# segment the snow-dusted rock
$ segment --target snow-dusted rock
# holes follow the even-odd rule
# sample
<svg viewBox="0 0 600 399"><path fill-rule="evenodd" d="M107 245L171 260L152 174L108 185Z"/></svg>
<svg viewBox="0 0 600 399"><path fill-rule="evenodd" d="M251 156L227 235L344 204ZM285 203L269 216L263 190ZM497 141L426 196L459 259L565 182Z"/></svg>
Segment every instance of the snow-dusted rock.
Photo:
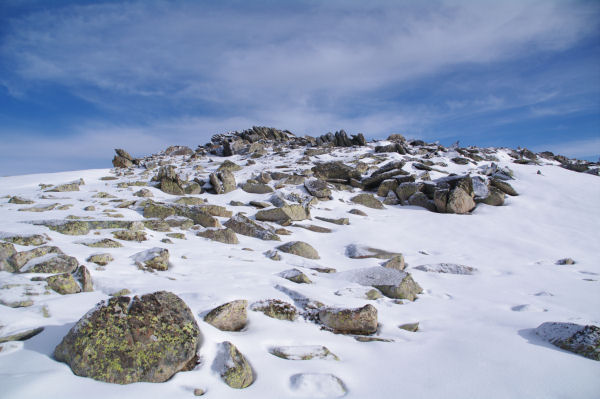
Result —
<svg viewBox="0 0 600 399"><path fill-rule="evenodd" d="M560 348L583 356L593 360L600 361L600 327L592 325L585 326L572 323L560 322L545 322L535 329L536 334L545 340Z"/></svg>

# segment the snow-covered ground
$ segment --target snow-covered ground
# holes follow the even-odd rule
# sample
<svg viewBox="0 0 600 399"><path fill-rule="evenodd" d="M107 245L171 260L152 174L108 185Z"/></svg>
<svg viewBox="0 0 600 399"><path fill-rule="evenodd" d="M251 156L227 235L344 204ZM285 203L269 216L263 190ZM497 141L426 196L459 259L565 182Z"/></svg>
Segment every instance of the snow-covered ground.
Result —
<svg viewBox="0 0 600 399"><path fill-rule="evenodd" d="M510 166L516 177L510 182L520 195L506 198L505 206L495 207L481 204L469 215L439 214L414 206L387 205L384 210L369 209L348 201L357 192L333 191L333 200L320 202L312 208L310 223L332 229L333 233L320 233L296 227L286 227L293 234L281 237L283 242L300 240L309 243L319 252L320 260L311 260L281 252L282 261L269 260L263 253L282 243L238 235L239 245L228 245L195 236L195 231L184 231L187 240L172 239L172 245L161 242L166 233L147 230L147 242L123 242L123 248L91 248L81 244L84 240L113 237L108 229L82 236L63 235L28 221L64 219L69 215L109 220L103 210L115 206L110 200L92 197L99 192L107 192L121 199L141 200L131 195L141 187L118 188L116 183L139 180L139 176L120 176L118 180L102 181L115 170L105 169L0 178L0 234L48 234L52 244L90 268L95 291L69 295L45 292L44 283L29 280L37 274L0 272L0 299L7 302L31 298L33 306L14 308L0 305L0 337L18 331L43 326L45 331L27 341L5 344L0 354L0 398L192 398L195 387L205 389L207 398L257 398L334 397L344 394L336 384L343 380L347 398L597 398L600 393L600 363L559 349L538 337L532 330L547 320L600 325L600 177L564 169L551 162L540 165L517 165L501 150L499 166ZM195 315L202 332L201 363L192 371L179 373L165 383L110 384L74 375L68 365L52 359L54 348L81 317L98 302L124 287L136 295L162 290L171 291L183 299ZM240 332L222 332L202 320L205 314L218 305L240 298L252 302L273 298L293 303L282 286L330 306L357 308L369 303L377 308L380 327L377 336L393 342L360 342L351 337L322 330L319 325L299 317L295 322L272 319L259 312L248 311L248 325ZM414 280L425 290L416 301L399 304L391 298L362 299L363 287L335 274L317 273L311 267L331 267L340 272L378 266L382 259L351 259L344 255L346 246L353 243L403 253ZM249 361L258 378L250 387L240 390L227 387L211 367L221 341L232 341ZM294 162L303 154L300 148L283 156L269 155L235 173L238 183L263 170L291 171L311 167ZM169 249L171 268L153 274L137 269L130 256L155 246ZM325 346L340 359L285 360L270 353L272 346ZM223 195L201 194L211 204L224 205L231 211L255 215L256 207L228 205L232 201L267 200L271 194L250 194L239 189ZM417 270L416 265L461 264L477 269L471 274L454 274ZM37 184L63 184L82 178L85 182L77 192L44 193ZM293 268L301 269L314 283L297 285L279 276L282 271ZM340 150L314 159L348 161L370 149ZM53 203L72 204L71 209L42 212L21 212L16 209ZM108 251L116 259L102 269L85 261L90 255ZM215 170L222 159L208 156L197 161L207 172ZM149 186L155 201L172 202L176 197ZM122 209L123 220L144 220L139 209ZM36 205L19 205L6 202L13 194L34 200ZM334 225L313 217L349 218L350 225ZM475 166L450 164L445 170L458 173L473 170ZM398 328L402 324L419 322L419 331L411 332ZM573 265L556 265L556 260L569 257L577 262ZM368 217L347 213L352 207L362 209ZM227 158L243 166L246 162L238 155ZM95 205L96 211L83 211L87 205ZM33 248L15 245L19 252ZM282 189L300 191L301 185ZM432 179L444 175L431 171ZM52 193L56 198L40 199Z"/></svg>

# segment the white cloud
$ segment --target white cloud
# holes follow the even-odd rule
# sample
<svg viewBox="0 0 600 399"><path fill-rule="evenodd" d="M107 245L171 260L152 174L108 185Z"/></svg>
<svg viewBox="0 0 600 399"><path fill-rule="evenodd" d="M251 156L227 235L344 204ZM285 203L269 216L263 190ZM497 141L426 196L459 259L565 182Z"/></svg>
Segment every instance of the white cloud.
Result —
<svg viewBox="0 0 600 399"><path fill-rule="evenodd" d="M599 137L589 139L568 141L563 142L536 146L534 151L550 151L556 154L564 155L570 157L574 157L578 158L585 157L589 158L590 157L600 158L600 137Z"/></svg>

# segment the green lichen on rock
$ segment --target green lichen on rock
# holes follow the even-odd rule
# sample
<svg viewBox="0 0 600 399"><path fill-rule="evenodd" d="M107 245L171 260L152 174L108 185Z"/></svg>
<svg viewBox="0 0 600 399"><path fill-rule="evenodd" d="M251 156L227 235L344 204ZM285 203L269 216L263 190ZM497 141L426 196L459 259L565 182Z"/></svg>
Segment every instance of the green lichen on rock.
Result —
<svg viewBox="0 0 600 399"><path fill-rule="evenodd" d="M146 233L143 231L120 230L118 230L112 233L114 237L114 238L127 241L135 241L139 242L147 240Z"/></svg>
<svg viewBox="0 0 600 399"><path fill-rule="evenodd" d="M292 241L276 247L283 252L292 254L310 259L320 259L318 252L309 244L301 241Z"/></svg>
<svg viewBox="0 0 600 399"><path fill-rule="evenodd" d="M338 356L331 352L326 346L309 345L307 346L277 346L269 348L269 352L275 356L288 360L309 360L314 359L335 360L339 360Z"/></svg>
<svg viewBox="0 0 600 399"><path fill-rule="evenodd" d="M145 218L155 218L164 219L170 216L175 215L175 210L173 207L156 203L149 200L144 209L143 214Z"/></svg>
<svg viewBox="0 0 600 399"><path fill-rule="evenodd" d="M8 202L10 203L26 205L29 204L33 204L34 202L35 201L31 200L18 196L12 196L9 200Z"/></svg>
<svg viewBox="0 0 600 399"><path fill-rule="evenodd" d="M76 375L83 376L110 383L127 384L137 382L164 382L180 371L189 370L196 365L197 353L201 343L201 333L192 313L180 298L170 292L160 291L131 299L123 296L112 298L100 304L76 323L53 352L55 358L68 364Z"/></svg>
<svg viewBox="0 0 600 399"><path fill-rule="evenodd" d="M212 310L204 317L204 321L223 331L239 331L244 328L247 322L247 313L246 309L248 304L246 300L236 300L224 304L217 307Z"/></svg>
<svg viewBox="0 0 600 399"><path fill-rule="evenodd" d="M197 236L209 239L215 241L227 244L238 244L239 241L234 231L228 228L224 229L209 229L197 233Z"/></svg>
<svg viewBox="0 0 600 399"><path fill-rule="evenodd" d="M48 259L41 262L37 263L30 268L27 272L36 273L70 273L74 271L79 265L78 260L74 257L61 254L57 254Z"/></svg>
<svg viewBox="0 0 600 399"><path fill-rule="evenodd" d="M89 233L90 227L88 223L84 221L70 221L54 225L49 224L47 225L51 230L67 235L85 235Z"/></svg>
<svg viewBox="0 0 600 399"><path fill-rule="evenodd" d="M119 248L123 246L122 244L118 242L108 238L107 238L102 239L97 241L81 243L84 245L95 248Z"/></svg>
<svg viewBox="0 0 600 399"><path fill-rule="evenodd" d="M97 264L101 266L105 266L106 265L114 260L113 256L109 253L102 253L100 254L94 254L90 256L86 259L89 263L90 262Z"/></svg>
<svg viewBox="0 0 600 399"><path fill-rule="evenodd" d="M32 259L41 257L48 254L55 254L64 255L60 248L53 246L43 246L26 251L15 253L8 259L9 268L4 270L15 272L20 271L20 269Z"/></svg>
<svg viewBox="0 0 600 399"><path fill-rule="evenodd" d="M253 303L250 310L261 312L267 316L273 318L280 320L284 320L293 321L296 319L298 311L297 311L296 307L289 303L276 299L270 299Z"/></svg>
<svg viewBox="0 0 600 399"><path fill-rule="evenodd" d="M337 333L367 335L375 333L377 330L378 319L377 318L377 309L371 305L366 305L362 308L350 309L326 308L320 310L318 316L321 323L326 327Z"/></svg>
<svg viewBox="0 0 600 399"><path fill-rule="evenodd" d="M359 194L349 199L351 202L365 206L374 209L384 209L383 204L376 198L372 194L365 193Z"/></svg>
<svg viewBox="0 0 600 399"><path fill-rule="evenodd" d="M73 294L81 292L81 288L71 273L64 273L52 276L51 276L46 279L49 287L58 293L62 295Z"/></svg>
<svg viewBox="0 0 600 399"><path fill-rule="evenodd" d="M231 342L226 341L221 343L217 356L213 365L213 370L218 372L225 383L232 388L241 389L248 387L254 382L255 378L252 368L248 362L242 354Z"/></svg>

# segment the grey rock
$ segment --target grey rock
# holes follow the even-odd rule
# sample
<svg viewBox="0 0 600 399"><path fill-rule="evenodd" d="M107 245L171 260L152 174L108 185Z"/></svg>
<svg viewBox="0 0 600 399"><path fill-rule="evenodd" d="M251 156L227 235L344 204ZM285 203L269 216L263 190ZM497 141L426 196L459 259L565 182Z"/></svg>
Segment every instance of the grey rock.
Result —
<svg viewBox="0 0 600 399"><path fill-rule="evenodd" d="M477 270L476 268L464 265L459 264L447 263L440 263L436 264L431 264L421 265L414 267L415 269L427 272L446 273L450 274L465 275L470 275L474 274Z"/></svg>
<svg viewBox="0 0 600 399"><path fill-rule="evenodd" d="M256 213L255 218L260 221L265 221L276 222L282 224L286 224L292 221L299 221L307 219L311 216L310 215L307 209L301 205L297 204L285 205L281 207L261 210Z"/></svg>
<svg viewBox="0 0 600 399"><path fill-rule="evenodd" d="M86 259L86 261L91 262L97 264L101 266L106 266L106 265L114 260L113 256L109 253L102 253L100 254L94 254L90 256Z"/></svg>
<svg viewBox="0 0 600 399"><path fill-rule="evenodd" d="M72 273L80 265L75 257L69 256L62 254L52 254L49 259L44 260L35 264L28 268L27 266L22 269L21 268L21 272L40 273Z"/></svg>
<svg viewBox="0 0 600 399"><path fill-rule="evenodd" d="M325 308L320 310L318 314L319 320L323 325L337 333L367 335L374 334L377 330L377 309L371 305L365 305L364 307L355 309Z"/></svg>
<svg viewBox="0 0 600 399"><path fill-rule="evenodd" d="M248 304L246 300L237 300L223 304L212 310L204 317L204 321L210 324L220 330L225 331L239 331L245 327L247 323L247 308Z"/></svg>
<svg viewBox="0 0 600 399"><path fill-rule="evenodd" d="M59 274L48 277L46 280L48 284L48 287L55 291L61 295L74 294L81 292L81 288L71 273L62 273L64 274Z"/></svg>
<svg viewBox="0 0 600 399"><path fill-rule="evenodd" d="M508 183L504 181L497 178L491 178L489 181L491 185L492 186L511 196L518 196L518 194L516 190Z"/></svg>
<svg viewBox="0 0 600 399"><path fill-rule="evenodd" d="M135 254L132 257L136 263L143 264L147 268L162 271L167 270L169 266L169 253L168 249L155 247Z"/></svg>
<svg viewBox="0 0 600 399"><path fill-rule="evenodd" d="M263 240L269 240L280 241L280 238L271 227L258 223L250 219L241 213L238 213L226 222L223 224L235 232L235 233L256 238Z"/></svg>
<svg viewBox="0 0 600 399"><path fill-rule="evenodd" d="M276 299L270 299L256 302L251 305L251 310L261 312L267 316L275 319L282 320L294 321L296 319L298 311L297 311L296 307L289 303Z"/></svg>
<svg viewBox="0 0 600 399"><path fill-rule="evenodd" d="M556 346L560 348L580 355L593 360L600 361L600 327L589 325L584 326L572 323L560 322L545 322L535 329L536 334Z"/></svg>
<svg viewBox="0 0 600 399"><path fill-rule="evenodd" d="M384 259L390 259L396 256L402 256L402 254L395 252L391 252L372 247L354 244L348 244L345 249L345 255L350 258L355 259L373 258Z"/></svg>
<svg viewBox="0 0 600 399"><path fill-rule="evenodd" d="M223 381L230 387L238 389L242 389L251 385L255 379L254 373L249 363L239 350L230 342L226 341L220 344L218 352L212 367L214 371L219 373Z"/></svg>
<svg viewBox="0 0 600 399"><path fill-rule="evenodd" d="M351 202L365 206L374 209L384 209L383 204L371 194L363 193L364 194L359 194L349 199Z"/></svg>
<svg viewBox="0 0 600 399"><path fill-rule="evenodd" d="M337 161L323 163L315 165L312 169L315 176L324 179L342 179L347 181L352 178L356 179L360 179L361 175L359 171L341 162Z"/></svg>
<svg viewBox="0 0 600 399"><path fill-rule="evenodd" d="M455 189L451 191L448 197L448 201L446 205L446 212L450 213L463 214L467 213L474 209L476 205L471 195L468 194L465 190L460 187L456 187Z"/></svg>
<svg viewBox="0 0 600 399"><path fill-rule="evenodd" d="M238 244L239 242L238 238L233 230L229 228L223 229L208 229L204 231L199 232L195 235L205 238L226 244Z"/></svg>
<svg viewBox="0 0 600 399"><path fill-rule="evenodd" d="M339 358L324 346L312 345L306 346L276 346L269 348L269 352L275 356L288 360L309 360L313 359L334 360L339 360Z"/></svg>
<svg viewBox="0 0 600 399"><path fill-rule="evenodd" d="M308 179L304 181L304 186L309 193L314 196L320 199L328 199L332 194L331 190L326 182L320 179Z"/></svg>
<svg viewBox="0 0 600 399"><path fill-rule="evenodd" d="M320 259L318 252L309 244L301 241L292 241L279 246L276 248L283 252L292 254L306 258L311 259Z"/></svg>
<svg viewBox="0 0 600 399"><path fill-rule="evenodd" d="M300 284L309 284L313 282L303 273L299 270L294 268L295 269L290 269L282 272L278 275L290 281Z"/></svg>

